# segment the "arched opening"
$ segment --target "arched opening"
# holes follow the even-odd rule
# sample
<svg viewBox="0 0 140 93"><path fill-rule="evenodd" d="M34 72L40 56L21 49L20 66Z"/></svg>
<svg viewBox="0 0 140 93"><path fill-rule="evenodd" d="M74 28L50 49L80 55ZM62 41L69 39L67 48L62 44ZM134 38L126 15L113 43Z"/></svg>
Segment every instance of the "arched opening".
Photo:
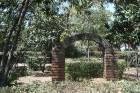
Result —
<svg viewBox="0 0 140 93"><path fill-rule="evenodd" d="M117 78L117 68L116 61L117 61L115 52L114 50L107 40L94 33L79 33L81 34L76 34L65 38L63 43L62 41L62 43L57 45L54 47L53 46L52 53L52 80L54 81L61 80L59 81L66 79L64 78L65 76L64 70L65 64L65 48L72 44L74 42L80 40L87 40L94 41L102 46L103 49L102 49L104 57L103 55L104 67L103 77L108 80L113 80Z"/></svg>

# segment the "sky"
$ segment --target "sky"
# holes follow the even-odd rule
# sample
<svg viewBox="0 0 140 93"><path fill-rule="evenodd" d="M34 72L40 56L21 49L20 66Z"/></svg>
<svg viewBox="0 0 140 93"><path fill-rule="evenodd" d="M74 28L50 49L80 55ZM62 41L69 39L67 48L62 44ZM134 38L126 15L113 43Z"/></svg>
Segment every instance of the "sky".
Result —
<svg viewBox="0 0 140 93"><path fill-rule="evenodd" d="M115 12L115 7L113 3L108 3L103 6L106 8L104 9L113 13ZM115 19L113 15L112 15L110 19L113 21Z"/></svg>
<svg viewBox="0 0 140 93"><path fill-rule="evenodd" d="M104 5L106 10L111 11L113 14L115 11L115 7L113 3L108 3Z"/></svg>
<svg viewBox="0 0 140 93"><path fill-rule="evenodd" d="M104 4L105 10L109 11L113 13L115 12L115 7L113 3L106 3ZM65 7L69 7L69 2L67 1L63 3L59 6L59 9L58 14L63 14L64 13L64 9ZM114 19L113 14L110 18L113 22Z"/></svg>
<svg viewBox="0 0 140 93"><path fill-rule="evenodd" d="M59 7L59 9L58 14L62 14L64 11L64 7L69 7L69 2L67 1L65 2L63 2Z"/></svg>
<svg viewBox="0 0 140 93"><path fill-rule="evenodd" d="M113 13L115 12L115 7L113 3L106 3L105 5L104 3L105 10L109 11ZM67 1L63 3L59 6L59 14L63 13L64 12L63 8L64 10L64 7L68 7L69 6L69 2Z"/></svg>

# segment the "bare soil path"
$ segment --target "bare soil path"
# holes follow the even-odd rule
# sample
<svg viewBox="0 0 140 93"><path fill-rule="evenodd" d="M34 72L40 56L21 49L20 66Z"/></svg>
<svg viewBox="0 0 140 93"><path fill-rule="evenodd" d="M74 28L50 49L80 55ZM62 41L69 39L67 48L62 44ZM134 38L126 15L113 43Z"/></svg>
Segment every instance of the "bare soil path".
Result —
<svg viewBox="0 0 140 93"><path fill-rule="evenodd" d="M33 72L32 73L32 74L28 76L20 77L16 80L17 82L18 83L23 84L27 84L35 82L39 82L43 83L47 82L51 82L52 80L50 74L49 76L47 72L47 74L40 71L35 71Z"/></svg>
<svg viewBox="0 0 140 93"><path fill-rule="evenodd" d="M126 68L126 72L125 70L123 77L127 79L140 79L140 71L138 71L138 77L137 74L137 69L135 68Z"/></svg>

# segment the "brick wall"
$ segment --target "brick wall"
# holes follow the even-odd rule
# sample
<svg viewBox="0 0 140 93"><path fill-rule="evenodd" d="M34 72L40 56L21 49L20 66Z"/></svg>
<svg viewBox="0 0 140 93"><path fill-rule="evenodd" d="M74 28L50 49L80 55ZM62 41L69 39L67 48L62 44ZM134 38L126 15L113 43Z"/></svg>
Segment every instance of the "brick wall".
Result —
<svg viewBox="0 0 140 93"><path fill-rule="evenodd" d="M65 79L65 72L64 74L65 70L65 56L64 47L62 45L59 45L55 46L52 50L52 70L51 68L52 72L51 75L52 73L52 81L61 81Z"/></svg>
<svg viewBox="0 0 140 93"><path fill-rule="evenodd" d="M104 61L104 75L103 75L105 79L110 80L115 80L117 77L117 63L116 65L117 58L115 52L114 54L110 48L106 49L105 48Z"/></svg>

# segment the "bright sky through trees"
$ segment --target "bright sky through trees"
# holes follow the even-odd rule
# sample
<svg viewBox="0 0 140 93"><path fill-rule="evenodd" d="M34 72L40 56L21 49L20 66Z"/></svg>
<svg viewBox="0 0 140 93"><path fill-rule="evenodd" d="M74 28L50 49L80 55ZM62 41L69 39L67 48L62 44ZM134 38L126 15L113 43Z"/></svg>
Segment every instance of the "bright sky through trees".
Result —
<svg viewBox="0 0 140 93"><path fill-rule="evenodd" d="M106 3L104 6L106 10L111 12L114 13L115 11L115 7L113 3Z"/></svg>
<svg viewBox="0 0 140 93"><path fill-rule="evenodd" d="M115 7L113 3L106 3L104 4L105 10L109 11L113 13L115 12ZM69 7L69 2L67 1L65 2L63 2L59 7L58 15L59 14L63 14L64 13L64 9L65 7ZM114 20L113 14L111 17L111 20Z"/></svg>

